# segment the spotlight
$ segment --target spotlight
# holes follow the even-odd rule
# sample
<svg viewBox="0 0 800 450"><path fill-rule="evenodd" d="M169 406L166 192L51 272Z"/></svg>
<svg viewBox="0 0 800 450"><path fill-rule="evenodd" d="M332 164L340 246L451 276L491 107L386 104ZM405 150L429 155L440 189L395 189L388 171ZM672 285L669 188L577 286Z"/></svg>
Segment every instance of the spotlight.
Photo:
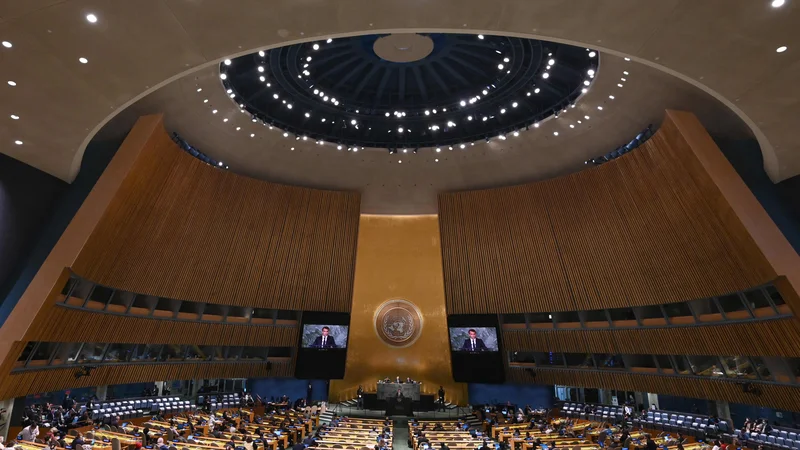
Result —
<svg viewBox="0 0 800 450"><path fill-rule="evenodd" d="M401 127L399 127L397 131L400 133L403 133L404 131L405 130Z"/></svg>
<svg viewBox="0 0 800 450"><path fill-rule="evenodd" d="M484 36L481 34L480 35L479 33L478 38L482 40L484 39Z"/></svg>
<svg viewBox="0 0 800 450"><path fill-rule="evenodd" d="M466 102L467 101L463 100L460 103L460 104L462 107L466 106Z"/></svg>
<svg viewBox="0 0 800 450"><path fill-rule="evenodd" d="M519 136L519 132L518 131L514 131L513 134L514 137L518 137Z"/></svg>
<svg viewBox="0 0 800 450"><path fill-rule="evenodd" d="M540 88L536 87L538 88L535 88L534 93L538 94L540 92Z"/></svg>
<svg viewBox="0 0 800 450"><path fill-rule="evenodd" d="M354 119L350 121L351 125L356 125L357 121Z"/></svg>
<svg viewBox="0 0 800 450"><path fill-rule="evenodd" d="M474 118L470 115L471 116L468 116L467 120L470 121L474 120L472 119Z"/></svg>
<svg viewBox="0 0 800 450"><path fill-rule="evenodd" d="M441 152L441 148L439 147L438 147L434 150L438 153Z"/></svg>
<svg viewBox="0 0 800 450"><path fill-rule="evenodd" d="M338 145L337 148L337 150L342 150L342 146L340 145Z"/></svg>
<svg viewBox="0 0 800 450"><path fill-rule="evenodd" d="M505 140L508 138L504 135L500 135L497 137L501 140Z"/></svg>
<svg viewBox="0 0 800 450"><path fill-rule="evenodd" d="M497 66L499 70L503 70L504 69L504 65L502 64L498 64L498 66Z"/></svg>
<svg viewBox="0 0 800 450"><path fill-rule="evenodd" d="M259 79L261 82L265 82L266 80L267 79L263 76L260 76Z"/></svg>
<svg viewBox="0 0 800 450"><path fill-rule="evenodd" d="M460 147L462 149L464 149L466 147L465 144L461 144Z"/></svg>
<svg viewBox="0 0 800 450"><path fill-rule="evenodd" d="M225 61L224 59L224 65L229 66L231 65L231 61L230 59L226 59Z"/></svg>
<svg viewBox="0 0 800 450"><path fill-rule="evenodd" d="M333 40L334 39L331 38L327 39L326 43L330 44L331 42L332 44Z"/></svg>
<svg viewBox="0 0 800 450"><path fill-rule="evenodd" d="M591 69L590 68L587 72L588 75L590 76L594 76L595 74L595 70Z"/></svg>
<svg viewBox="0 0 800 450"><path fill-rule="evenodd" d="M505 108L501 109L500 112L501 114L505 114L506 110Z"/></svg>
<svg viewBox="0 0 800 450"><path fill-rule="evenodd" d="M553 66L555 64L555 60L554 59L550 59L548 62L548 65Z"/></svg>
<svg viewBox="0 0 800 450"><path fill-rule="evenodd" d="M265 56L265 52L263 51L259 51L258 53L260 57L264 57Z"/></svg>
<svg viewBox="0 0 800 450"><path fill-rule="evenodd" d="M589 86L590 85L590 81L586 80L582 83L586 86Z"/></svg>
<svg viewBox="0 0 800 450"><path fill-rule="evenodd" d="M288 132L284 132L283 134L283 138L284 136L285 138L289 136L289 133Z"/></svg>
<svg viewBox="0 0 800 450"><path fill-rule="evenodd" d="M263 66L258 66L258 71L260 72L264 72L264 70L265 70Z"/></svg>
<svg viewBox="0 0 800 450"><path fill-rule="evenodd" d="M774 8L778 8L784 5L785 4L785 0L773 0L771 4L772 7Z"/></svg>
<svg viewBox="0 0 800 450"><path fill-rule="evenodd" d="M537 128L539 128L539 124L537 121L535 124L534 122L534 127Z"/></svg>
<svg viewBox="0 0 800 450"><path fill-rule="evenodd" d="M314 49L312 50L319 50L319 44L315 44L317 43L313 44L312 48Z"/></svg>
<svg viewBox="0 0 800 450"><path fill-rule="evenodd" d="M591 51L589 54L590 59L591 58L594 58L596 56L596 52L595 51Z"/></svg>
<svg viewBox="0 0 800 450"><path fill-rule="evenodd" d="M428 115L430 115L430 111L428 110L427 110L423 113L427 116Z"/></svg>
<svg viewBox="0 0 800 450"><path fill-rule="evenodd" d="M91 14L91 13L86 15L86 20L91 23L96 23L98 20L97 16L95 14Z"/></svg>
<svg viewBox="0 0 800 450"><path fill-rule="evenodd" d="M776 49L776 52L781 53L785 52L787 50L787 46L781 46Z"/></svg>
<svg viewBox="0 0 800 450"><path fill-rule="evenodd" d="M518 105L518 103L517 102L513 102L512 105L512 107L516 108Z"/></svg>
<svg viewBox="0 0 800 450"><path fill-rule="evenodd" d="M544 72L542 75L542 78L547 79L549 78L549 74L548 72Z"/></svg>

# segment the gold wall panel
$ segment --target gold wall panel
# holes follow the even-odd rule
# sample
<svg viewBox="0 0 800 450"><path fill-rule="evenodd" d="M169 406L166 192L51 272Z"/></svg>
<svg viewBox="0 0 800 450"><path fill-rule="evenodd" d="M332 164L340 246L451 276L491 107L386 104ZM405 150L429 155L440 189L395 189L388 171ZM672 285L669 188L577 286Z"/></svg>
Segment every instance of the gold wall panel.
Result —
<svg viewBox="0 0 800 450"><path fill-rule="evenodd" d="M331 381L330 393L331 401L339 401L355 397L357 388L361 384L367 392L375 392L378 378L401 376L423 381L422 393L435 394L441 384L445 388L447 401L461 404L467 404L467 384L454 382L451 369L438 220L436 216L382 216L362 215L360 219L351 317L350 334L345 379ZM384 315L375 313L389 300L404 300L417 307L422 317L419 335L407 346L388 345L378 334L375 321Z"/></svg>

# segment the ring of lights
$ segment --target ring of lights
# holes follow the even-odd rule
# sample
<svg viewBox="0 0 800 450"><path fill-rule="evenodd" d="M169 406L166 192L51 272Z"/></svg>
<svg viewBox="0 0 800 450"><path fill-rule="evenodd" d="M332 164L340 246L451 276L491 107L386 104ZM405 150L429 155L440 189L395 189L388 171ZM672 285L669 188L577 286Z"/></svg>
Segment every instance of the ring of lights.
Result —
<svg viewBox="0 0 800 450"><path fill-rule="evenodd" d="M392 154L399 149L463 145L516 132L566 110L590 85L600 60L595 51L562 44L513 37L451 34L422 35L369 35L292 45L246 55L220 64L220 78L228 94L253 121L284 130L283 137L335 144L338 149L355 150L366 147L387 148ZM382 58L375 51L382 39L406 49L419 44L423 58L410 57L408 62L399 63ZM429 52L423 42L434 44Z"/></svg>

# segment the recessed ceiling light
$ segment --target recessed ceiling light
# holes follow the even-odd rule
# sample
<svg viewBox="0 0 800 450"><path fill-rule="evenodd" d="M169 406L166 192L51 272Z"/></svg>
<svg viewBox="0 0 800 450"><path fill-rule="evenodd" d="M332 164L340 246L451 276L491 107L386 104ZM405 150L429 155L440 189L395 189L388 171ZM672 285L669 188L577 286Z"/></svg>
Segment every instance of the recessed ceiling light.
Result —
<svg viewBox="0 0 800 450"><path fill-rule="evenodd" d="M569 124L570 128L575 128L574 124L570 124L570 126Z"/></svg>
<svg viewBox="0 0 800 450"><path fill-rule="evenodd" d="M623 74L627 76L628 74L629 76L629 72L627 71L623 71Z"/></svg>
<svg viewBox="0 0 800 450"><path fill-rule="evenodd" d="M624 78L621 78L621 81L625 82L626 80L627 82L626 78L622 77Z"/></svg>
<svg viewBox="0 0 800 450"><path fill-rule="evenodd" d="M623 87L623 84L620 83L619 82L617 86L621 88Z"/></svg>
<svg viewBox="0 0 800 450"><path fill-rule="evenodd" d="M23 145L23 141L19 140L16 140L13 142L17 145Z"/></svg>
<svg viewBox="0 0 800 450"><path fill-rule="evenodd" d="M558 136L560 134L556 131L554 131L553 134L554 136Z"/></svg>
<svg viewBox="0 0 800 450"><path fill-rule="evenodd" d="M596 52L595 51L591 51L590 53L589 51L589 57L594 58L596 56Z"/></svg>
<svg viewBox="0 0 800 450"><path fill-rule="evenodd" d="M240 131L241 129L241 127L236 127L236 131Z"/></svg>
<svg viewBox="0 0 800 450"><path fill-rule="evenodd" d="M11 117L11 119L16 120L20 119L18 118L20 117L14 114L13 114L9 116Z"/></svg>
<svg viewBox="0 0 800 450"><path fill-rule="evenodd" d="M541 125L537 122L535 124L534 122L534 127L537 128Z"/></svg>
<svg viewBox="0 0 800 450"><path fill-rule="evenodd" d="M202 88L198 88L197 91L197 92L201 92L202 90Z"/></svg>
<svg viewBox="0 0 800 450"><path fill-rule="evenodd" d="M603 110L603 107L601 106L597 106L598 111L599 110Z"/></svg>
<svg viewBox="0 0 800 450"><path fill-rule="evenodd" d="M781 53L785 52L787 50L787 46L781 46L776 49L776 52Z"/></svg>
<svg viewBox="0 0 800 450"><path fill-rule="evenodd" d="M503 64L498 64L498 66L497 66L499 70L501 70L505 67L504 66Z"/></svg>
<svg viewBox="0 0 800 450"><path fill-rule="evenodd" d="M629 57L625 57L624 60L626 61L630 61L630 58Z"/></svg>
<svg viewBox="0 0 800 450"><path fill-rule="evenodd" d="M555 60L554 59L550 59L548 62L548 66L549 65L551 66L555 64Z"/></svg>
<svg viewBox="0 0 800 450"><path fill-rule="evenodd" d="M549 74L548 72L544 72L542 75L542 78L546 79L549 78Z"/></svg>
<svg viewBox="0 0 800 450"><path fill-rule="evenodd" d="M293 107L293 105L291 104L287 104L287 108L290 109L294 108Z"/></svg>
<svg viewBox="0 0 800 450"><path fill-rule="evenodd" d="M505 108L501 109L500 112L501 114L505 114L506 110Z"/></svg>
<svg viewBox="0 0 800 450"><path fill-rule="evenodd" d="M313 44L312 48L314 49L312 50L319 50L319 44L315 44L317 43Z"/></svg>
<svg viewBox="0 0 800 450"><path fill-rule="evenodd" d="M225 59L224 61L224 65L229 66L230 66L232 62L231 61L230 59Z"/></svg>
<svg viewBox="0 0 800 450"><path fill-rule="evenodd" d="M228 120L228 118L224 118L223 121L223 122L227 122Z"/></svg>
<svg viewBox="0 0 800 450"><path fill-rule="evenodd" d="M95 14L91 14L91 13L86 15L86 20L91 23L96 23L98 20L97 16Z"/></svg>
<svg viewBox="0 0 800 450"><path fill-rule="evenodd" d="M583 117L586 119L587 120L591 119L590 118L590 116L587 115Z"/></svg>
<svg viewBox="0 0 800 450"><path fill-rule="evenodd" d="M87 64L88 63L88 59L84 58L86 57L81 57L80 59L79 57L79 62L83 64Z"/></svg>
<svg viewBox="0 0 800 450"><path fill-rule="evenodd" d="M11 80L9 80L8 83L8 85L13 86L11 87L16 86L16 82L15 82Z"/></svg>
<svg viewBox="0 0 800 450"><path fill-rule="evenodd" d="M439 152L441 152L441 148L439 147L438 147L434 150L438 153Z"/></svg>
<svg viewBox="0 0 800 450"><path fill-rule="evenodd" d="M280 96L276 93L277 94L273 94L273 98L276 99L280 98L278 97Z"/></svg>
<svg viewBox="0 0 800 450"><path fill-rule="evenodd" d="M225 73L221 73L220 76L220 77L222 80L226 80L227 79L227 75Z"/></svg>
<svg viewBox="0 0 800 450"><path fill-rule="evenodd" d="M203 103L204 101L204 103L208 103L208 99L204 99Z"/></svg>
<svg viewBox="0 0 800 450"><path fill-rule="evenodd" d="M2 43L3 47L7 48L11 48L13 46L11 42L7 41L2 41Z"/></svg>
<svg viewBox="0 0 800 450"><path fill-rule="evenodd" d="M258 53L260 57L264 57L265 56L265 52L263 51L259 51Z"/></svg>
<svg viewBox="0 0 800 450"><path fill-rule="evenodd" d="M334 39L330 38L328 39L327 39L326 43L331 43L334 41L332 40Z"/></svg>
<svg viewBox="0 0 800 450"><path fill-rule="evenodd" d="M358 147L354 147L353 150L355 152L357 152L359 148Z"/></svg>
<svg viewBox="0 0 800 450"><path fill-rule="evenodd" d="M264 70L265 70L263 66L258 66L258 71L260 72L264 72Z"/></svg>
<svg viewBox="0 0 800 450"><path fill-rule="evenodd" d="M518 105L518 103L517 102L513 102L512 105L512 107L516 108Z"/></svg>
<svg viewBox="0 0 800 450"><path fill-rule="evenodd" d="M478 37L480 39L484 39L484 36L481 34L479 34Z"/></svg>
<svg viewBox="0 0 800 450"><path fill-rule="evenodd" d="M586 80L582 83L586 86L589 86L590 85L590 81L588 80Z"/></svg>
<svg viewBox="0 0 800 450"><path fill-rule="evenodd" d="M591 76L595 75L595 70L591 69L590 68L587 72L587 74Z"/></svg>
<svg viewBox="0 0 800 450"><path fill-rule="evenodd" d="M212 109L212 114L216 114L217 112L217 111L215 108L213 111Z"/></svg>
<svg viewBox="0 0 800 450"><path fill-rule="evenodd" d="M295 147L291 147L290 150L293 151L295 150Z"/></svg>
<svg viewBox="0 0 800 450"><path fill-rule="evenodd" d="M461 144L460 147L462 149L464 149L466 147L465 144Z"/></svg>
<svg viewBox="0 0 800 450"><path fill-rule="evenodd" d="M773 8L777 8L782 6L785 4L785 0L773 0L771 4L771 5Z"/></svg>
<svg viewBox="0 0 800 450"><path fill-rule="evenodd" d="M615 96L611 95L609 95L609 99L613 99L611 100L615 99Z"/></svg>
<svg viewBox="0 0 800 450"><path fill-rule="evenodd" d="M435 163L436 161L438 164L439 160L440 159L435 159Z"/></svg>

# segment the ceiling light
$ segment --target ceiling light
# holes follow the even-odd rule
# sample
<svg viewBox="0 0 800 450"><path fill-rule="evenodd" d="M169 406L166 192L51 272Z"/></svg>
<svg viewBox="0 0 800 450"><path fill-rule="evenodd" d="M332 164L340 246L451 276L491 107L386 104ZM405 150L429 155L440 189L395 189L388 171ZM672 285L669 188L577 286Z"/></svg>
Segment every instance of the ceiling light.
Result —
<svg viewBox="0 0 800 450"><path fill-rule="evenodd" d="M484 36L481 34L479 34L478 37L480 39L484 39Z"/></svg>
<svg viewBox="0 0 800 450"><path fill-rule="evenodd" d="M231 60L229 59L225 59L224 61L224 65L229 66L231 65Z"/></svg>
<svg viewBox="0 0 800 450"><path fill-rule="evenodd" d="M582 88L581 92L585 94L586 93L588 92L588 89L586 88Z"/></svg>
<svg viewBox="0 0 800 450"><path fill-rule="evenodd" d="M619 83L616 85L621 88L623 87L623 84Z"/></svg>
<svg viewBox="0 0 800 450"><path fill-rule="evenodd" d="M505 108L502 108L500 111L501 114L505 114L506 110Z"/></svg>
<svg viewBox="0 0 800 450"><path fill-rule="evenodd" d="M498 139L505 140L507 139L505 135L499 135L498 137L500 138Z"/></svg>
<svg viewBox="0 0 800 450"><path fill-rule="evenodd" d="M306 141L304 140L307 140L307 136L303 136L302 139L302 140Z"/></svg>
<svg viewBox="0 0 800 450"><path fill-rule="evenodd" d="M264 57L265 56L265 52L262 50L263 51L259 51L258 53L260 57Z"/></svg>
<svg viewBox="0 0 800 450"><path fill-rule="evenodd" d="M534 127L537 128L540 126L538 122L536 122L535 124L534 122Z"/></svg>
<svg viewBox="0 0 800 450"><path fill-rule="evenodd" d="M549 78L549 74L548 72L544 72L542 75L542 78L546 79Z"/></svg>
<svg viewBox="0 0 800 450"><path fill-rule="evenodd" d="M590 116L587 115L583 117L586 119L587 120L591 119L590 118Z"/></svg>
<svg viewBox="0 0 800 450"><path fill-rule="evenodd" d="M9 116L12 118L10 119L17 120L19 119L19 116L13 114Z"/></svg>
<svg viewBox="0 0 800 450"><path fill-rule="evenodd" d="M228 122L229 119L228 118L224 118L223 121L224 122Z"/></svg>
<svg viewBox="0 0 800 450"><path fill-rule="evenodd" d="M197 92L201 92L202 90L202 88L198 88L197 91Z"/></svg>
<svg viewBox="0 0 800 450"><path fill-rule="evenodd" d="M609 99L613 99L611 100L615 99L615 96L611 95L609 95Z"/></svg>
<svg viewBox="0 0 800 450"><path fill-rule="evenodd" d="M481 92L485 95L489 94L488 93L488 90L485 89Z"/></svg>
<svg viewBox="0 0 800 450"><path fill-rule="evenodd" d="M470 121L474 120L472 119L474 118L470 115L471 116L468 116L467 120Z"/></svg>
<svg viewBox="0 0 800 450"><path fill-rule="evenodd" d="M595 51L591 51L590 53L589 51L589 56L590 58L594 58L596 56L596 52Z"/></svg>
<svg viewBox="0 0 800 450"><path fill-rule="evenodd" d="M342 146L340 145L338 145L337 148L337 150L342 150Z"/></svg>
<svg viewBox="0 0 800 450"><path fill-rule="evenodd" d="M597 106L598 111L599 110L603 110L603 107L601 106Z"/></svg>
<svg viewBox="0 0 800 450"><path fill-rule="evenodd" d="M216 114L217 112L217 111L215 108L213 111L212 109L212 114Z"/></svg>
<svg viewBox="0 0 800 450"><path fill-rule="evenodd" d="M263 76L260 76L259 78L261 82L265 82L266 80L267 79Z"/></svg>
<svg viewBox="0 0 800 450"><path fill-rule="evenodd" d="M518 131L514 131L513 134L513 136L517 137L519 136L519 132Z"/></svg>
<svg viewBox="0 0 800 450"><path fill-rule="evenodd" d="M440 159L435 159L435 163L436 161L438 164L439 160Z"/></svg>
<svg viewBox="0 0 800 450"><path fill-rule="evenodd" d="M288 132L284 132L283 135L283 137L289 137L289 133Z"/></svg>
<svg viewBox="0 0 800 450"><path fill-rule="evenodd" d="M91 23L96 23L98 20L97 16L95 14L91 14L91 13L86 15L86 20Z"/></svg>
<svg viewBox="0 0 800 450"><path fill-rule="evenodd" d="M627 82L626 78L621 78L621 81L625 82L626 80Z"/></svg>
<svg viewBox="0 0 800 450"><path fill-rule="evenodd" d="M628 74L629 76L629 72L627 71L623 71L623 74L627 76Z"/></svg>
<svg viewBox="0 0 800 450"><path fill-rule="evenodd" d="M441 152L441 148L437 147L435 150L437 153L440 152Z"/></svg>
<svg viewBox="0 0 800 450"><path fill-rule="evenodd" d="M353 152L358 152L359 148L357 146L353 148Z"/></svg>
<svg viewBox="0 0 800 450"><path fill-rule="evenodd" d="M624 60L626 61L630 61L630 58L629 57L625 57Z"/></svg>
<svg viewBox="0 0 800 450"><path fill-rule="evenodd" d="M221 73L220 75L220 79L225 80L227 79L227 75L225 73Z"/></svg>
<svg viewBox="0 0 800 450"><path fill-rule="evenodd" d="M81 57L80 59L79 57L79 62L83 64L87 64L88 63L88 59L84 58L86 57Z"/></svg>
<svg viewBox="0 0 800 450"><path fill-rule="evenodd" d="M351 121L351 125L356 125L357 121L354 119L352 120Z"/></svg>
<svg viewBox="0 0 800 450"><path fill-rule="evenodd" d="M555 60L554 59L550 59L548 62L548 66L549 65L551 66L555 64Z"/></svg>
<svg viewBox="0 0 800 450"><path fill-rule="evenodd" d="M202 102L207 103L208 101L208 99L204 99L204 101Z"/></svg>
<svg viewBox="0 0 800 450"><path fill-rule="evenodd" d="M13 142L17 145L23 145L23 141L19 140L16 140Z"/></svg>
<svg viewBox="0 0 800 450"><path fill-rule="evenodd" d="M554 136L558 136L560 134L556 131L554 131L553 134Z"/></svg>
<svg viewBox="0 0 800 450"><path fill-rule="evenodd" d="M2 43L3 47L7 48L11 48L12 47L12 43L8 41L2 41Z"/></svg>
<svg viewBox="0 0 800 450"><path fill-rule="evenodd" d="M586 86L589 86L590 85L590 81L586 80L582 83Z"/></svg>
<svg viewBox="0 0 800 450"><path fill-rule="evenodd" d="M276 99L280 98L279 97L279 94L275 93L274 95L273 93L273 98Z"/></svg>
<svg viewBox="0 0 800 450"><path fill-rule="evenodd" d="M310 117L310 113L308 112L306 112L305 115L306 118L309 118Z"/></svg>
<svg viewBox="0 0 800 450"><path fill-rule="evenodd" d="M405 130L401 127L399 127L397 131L400 133L403 133L404 131Z"/></svg>
<svg viewBox="0 0 800 450"><path fill-rule="evenodd" d="M500 70L504 69L504 65L502 64L498 64L498 66L497 66L499 70Z"/></svg>
<svg viewBox="0 0 800 450"><path fill-rule="evenodd" d="M485 116L481 119L484 121L487 121L488 119L489 118Z"/></svg>
<svg viewBox="0 0 800 450"><path fill-rule="evenodd" d="M387 111L385 114L385 117L389 117L390 115L389 111L388 113Z"/></svg>
<svg viewBox="0 0 800 450"><path fill-rule="evenodd" d="M241 127L236 127L236 131L240 131L241 129Z"/></svg>
<svg viewBox="0 0 800 450"><path fill-rule="evenodd" d="M776 52L781 53L785 52L787 50L787 46L781 46L776 49Z"/></svg>
<svg viewBox="0 0 800 450"><path fill-rule="evenodd" d="M461 144L460 147L462 149L466 148L465 147L465 144Z"/></svg>
<svg viewBox="0 0 800 450"><path fill-rule="evenodd" d="M292 109L293 105L292 107L292 104L287 104L287 108L289 109Z"/></svg>
<svg viewBox="0 0 800 450"><path fill-rule="evenodd" d="M312 61L312 57L310 56L309 55L306 59L307 63L308 62Z"/></svg>
<svg viewBox="0 0 800 450"><path fill-rule="evenodd" d="M504 58L504 62L506 63L510 62L510 59L508 58Z"/></svg>
<svg viewBox="0 0 800 450"><path fill-rule="evenodd" d="M423 113L427 116L428 115L430 115L430 111L428 110L427 110Z"/></svg>
<svg viewBox="0 0 800 450"><path fill-rule="evenodd" d="M591 69L590 68L587 72L588 75L590 76L594 76L595 74L595 70Z"/></svg>
<svg viewBox="0 0 800 450"><path fill-rule="evenodd" d="M290 150L293 151L295 150L295 147L291 147Z"/></svg>
<svg viewBox="0 0 800 450"><path fill-rule="evenodd" d="M771 4L771 5L773 8L777 8L782 6L785 4L785 0L773 0Z"/></svg>
<svg viewBox="0 0 800 450"><path fill-rule="evenodd" d="M236 94L232 93L230 94L229 95L230 98L234 98Z"/></svg>
<svg viewBox="0 0 800 450"><path fill-rule="evenodd" d="M570 128L575 128L574 124L570 124L570 126L569 124Z"/></svg>
<svg viewBox="0 0 800 450"><path fill-rule="evenodd" d="M333 41L333 40L334 39L330 38L325 42L330 43L334 42Z"/></svg>
<svg viewBox="0 0 800 450"><path fill-rule="evenodd" d="M527 92L526 95L527 96L531 96L531 92Z"/></svg>
<svg viewBox="0 0 800 450"><path fill-rule="evenodd" d="M537 87L534 91L534 93L538 94L540 92L540 88Z"/></svg>
<svg viewBox="0 0 800 450"><path fill-rule="evenodd" d="M264 70L265 70L263 66L258 66L258 71L260 72L264 72Z"/></svg>
<svg viewBox="0 0 800 450"><path fill-rule="evenodd" d="M315 44L317 43L313 44L312 48L314 49L312 50L319 50L319 44Z"/></svg>

